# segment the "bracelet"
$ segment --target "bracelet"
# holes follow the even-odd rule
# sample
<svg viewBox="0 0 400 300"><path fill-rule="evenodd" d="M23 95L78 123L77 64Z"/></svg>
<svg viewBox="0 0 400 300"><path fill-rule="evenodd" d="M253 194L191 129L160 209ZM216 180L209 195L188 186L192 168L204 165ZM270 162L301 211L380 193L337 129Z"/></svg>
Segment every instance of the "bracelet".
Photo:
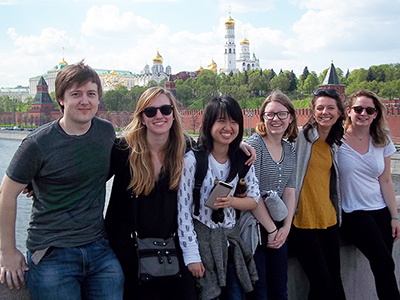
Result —
<svg viewBox="0 0 400 300"><path fill-rule="evenodd" d="M267 231L268 234L271 234L277 231L278 230L277 226L273 231L269 232Z"/></svg>
<svg viewBox="0 0 400 300"><path fill-rule="evenodd" d="M395 220L400 220L397 216L397 218L393 217L390 219Z"/></svg>

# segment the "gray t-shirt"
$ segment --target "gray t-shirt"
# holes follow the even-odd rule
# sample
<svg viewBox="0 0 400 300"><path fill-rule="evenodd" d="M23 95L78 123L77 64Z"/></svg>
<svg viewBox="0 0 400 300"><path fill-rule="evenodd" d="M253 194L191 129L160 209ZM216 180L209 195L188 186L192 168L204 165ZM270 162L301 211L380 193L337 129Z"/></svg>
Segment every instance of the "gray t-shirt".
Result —
<svg viewBox="0 0 400 300"><path fill-rule="evenodd" d="M27 248L32 251L44 249L50 246L61 247L75 247L93 242L105 235L103 213L105 198L105 185L108 175L111 150L115 137L114 129L108 121L94 117L90 129L84 135L76 136L66 134L59 125L58 120L43 125L26 137L22 142L15 154L6 172L7 176L16 182L26 184L33 182L34 195L31 218L28 230Z"/></svg>

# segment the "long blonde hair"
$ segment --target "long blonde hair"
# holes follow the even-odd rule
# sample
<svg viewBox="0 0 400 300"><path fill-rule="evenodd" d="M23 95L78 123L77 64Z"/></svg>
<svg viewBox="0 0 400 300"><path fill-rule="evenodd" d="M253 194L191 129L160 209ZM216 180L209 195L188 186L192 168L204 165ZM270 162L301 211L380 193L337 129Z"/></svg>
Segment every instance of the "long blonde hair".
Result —
<svg viewBox="0 0 400 300"><path fill-rule="evenodd" d="M373 101L377 114L376 118L372 122L370 126L370 134L372 137L372 141L375 146L382 147L388 144L391 139L389 127L386 118L386 108L377 95L373 92L366 90L360 90L360 91L353 93L350 98L349 103L349 109L353 106L356 101L358 97L364 96L371 99ZM350 117L347 117L345 124L345 130L352 125L352 121Z"/></svg>
<svg viewBox="0 0 400 300"><path fill-rule="evenodd" d="M164 160L163 165L164 169L169 175L170 180L169 187L172 190L178 190L180 178L184 163L184 155L186 146L183 129L179 112L177 108L177 103L173 95L166 89L159 87L153 87L146 90L141 96L138 102L134 117L130 124L124 129L126 130L125 139L130 150L130 154L129 161L131 173L131 180L128 189L132 188L136 196L142 194L147 195L154 189L156 178L154 168L147 142L147 128L142 123L142 111L151 104L159 95L164 94L169 98L173 107L173 118L175 119L169 133L169 138L163 150L164 154Z"/></svg>

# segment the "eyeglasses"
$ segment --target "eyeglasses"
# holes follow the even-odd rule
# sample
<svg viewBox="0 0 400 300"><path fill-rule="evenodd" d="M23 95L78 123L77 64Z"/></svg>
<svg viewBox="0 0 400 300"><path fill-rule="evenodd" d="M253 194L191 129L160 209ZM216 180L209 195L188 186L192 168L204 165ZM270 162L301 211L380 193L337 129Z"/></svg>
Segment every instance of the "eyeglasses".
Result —
<svg viewBox="0 0 400 300"><path fill-rule="evenodd" d="M365 110L368 115L372 115L376 112L376 108L372 107L367 107L365 108L361 106L353 106L352 108L356 114L362 114L363 110L365 109Z"/></svg>
<svg viewBox="0 0 400 300"><path fill-rule="evenodd" d="M326 94L330 96L338 96L338 91L335 89L318 89L313 92L313 93L316 97L317 96L321 94Z"/></svg>
<svg viewBox="0 0 400 300"><path fill-rule="evenodd" d="M154 117L157 113L157 110L160 110L161 114L166 116L171 114L173 110L173 106L171 105L163 105L159 107L149 107L145 108L142 112L143 113L147 116L146 117L150 118Z"/></svg>
<svg viewBox="0 0 400 300"><path fill-rule="evenodd" d="M264 112L263 115L264 119L267 120L273 120L275 117L276 116L281 120L287 119L289 115L289 111L281 111L279 112L275 112L277 113L271 112Z"/></svg>

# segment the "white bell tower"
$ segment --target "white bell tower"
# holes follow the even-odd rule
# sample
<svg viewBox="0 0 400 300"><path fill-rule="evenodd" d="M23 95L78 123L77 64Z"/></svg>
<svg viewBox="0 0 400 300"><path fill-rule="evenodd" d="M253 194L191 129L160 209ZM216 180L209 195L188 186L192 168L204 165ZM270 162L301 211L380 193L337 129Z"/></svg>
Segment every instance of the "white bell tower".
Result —
<svg viewBox="0 0 400 300"><path fill-rule="evenodd" d="M225 35L225 44L224 51L225 49L224 58L224 68L223 72L227 74L231 72L235 73L237 71L236 66L236 52L235 37L235 33L234 29L235 23L234 19L232 19L231 14L229 11L229 17L227 21L225 23L226 34Z"/></svg>

